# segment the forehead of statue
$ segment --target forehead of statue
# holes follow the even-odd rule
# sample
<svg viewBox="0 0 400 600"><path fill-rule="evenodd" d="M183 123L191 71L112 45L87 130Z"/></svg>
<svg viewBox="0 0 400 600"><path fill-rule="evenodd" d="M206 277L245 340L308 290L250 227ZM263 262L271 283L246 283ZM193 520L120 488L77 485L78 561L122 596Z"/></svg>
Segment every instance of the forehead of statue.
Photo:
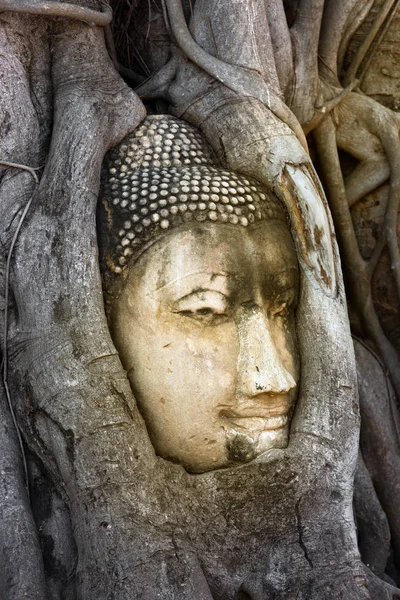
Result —
<svg viewBox="0 0 400 600"><path fill-rule="evenodd" d="M282 222L272 220L258 223L245 228L231 225L210 223L179 227L173 230L146 249L131 267L127 287L141 288L147 293L172 290L179 294L190 293L194 289L209 286L218 290L222 293L228 293L233 289L246 289L265 286L271 290L297 284L298 274L298 263L294 244L287 228Z"/></svg>

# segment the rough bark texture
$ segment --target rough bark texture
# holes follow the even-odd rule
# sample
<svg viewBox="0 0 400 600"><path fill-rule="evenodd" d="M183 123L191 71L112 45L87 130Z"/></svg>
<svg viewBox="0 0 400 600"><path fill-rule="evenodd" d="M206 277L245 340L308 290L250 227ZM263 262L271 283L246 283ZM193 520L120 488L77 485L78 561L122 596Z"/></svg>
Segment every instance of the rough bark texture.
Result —
<svg viewBox="0 0 400 600"><path fill-rule="evenodd" d="M386 244L397 284L399 269L394 235L398 208L398 117L392 110L352 90L359 70L355 32L374 23L378 2L302 0L295 2L197 0L186 3L166 0L162 8L147 2L115 3L118 27L114 24L115 54L109 29L105 35L111 56L126 62L120 74L142 83L136 92L149 100L149 111L169 111L198 127L224 166L254 177L278 195L288 208L302 272L301 297L297 317L301 364L301 386L288 449L273 451L246 466L194 476L155 455L117 354L110 339L103 307L97 252L95 218L102 160L106 151L139 125L146 115L144 105L118 74L107 52L103 30L80 22L1 12L0 24L1 61L0 193L1 293L9 286L8 326L1 331L6 370L2 369L28 456L31 502L27 495L21 449L3 389L0 399L0 597L64 600L194 599L377 599L400 597L394 585L400 563L399 481L400 463L397 407L385 371L364 346L356 344L361 411L361 449L353 496L360 421L355 364L338 250L325 196L307 151L303 131L314 131L318 160L333 214L356 328L380 354L399 394L399 358L385 334L373 301L371 280ZM384 233L377 241L372 262L360 252L349 208L390 177ZM6 260L19 218L31 197L32 203L20 230L8 274ZM39 186L30 173L1 161L39 168ZM340 162L339 147L358 161L355 169ZM99 2L75 2L76 6L98 10ZM356 136L350 130L355 121L360 126Z"/></svg>

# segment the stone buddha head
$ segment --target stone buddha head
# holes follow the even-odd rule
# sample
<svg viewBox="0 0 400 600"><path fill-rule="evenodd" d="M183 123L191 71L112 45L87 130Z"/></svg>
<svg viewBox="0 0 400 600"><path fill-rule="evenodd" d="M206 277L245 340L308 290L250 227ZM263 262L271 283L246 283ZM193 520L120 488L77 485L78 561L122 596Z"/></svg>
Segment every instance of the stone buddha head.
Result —
<svg viewBox="0 0 400 600"><path fill-rule="evenodd" d="M300 376L295 317L299 291L299 267L285 209L279 200L254 180L221 168L196 130L172 117L153 116L109 154L105 165L98 217L99 240L104 289L111 334L122 361L156 453L163 458L181 464L189 472L198 473L246 463L269 450L286 447Z"/></svg>

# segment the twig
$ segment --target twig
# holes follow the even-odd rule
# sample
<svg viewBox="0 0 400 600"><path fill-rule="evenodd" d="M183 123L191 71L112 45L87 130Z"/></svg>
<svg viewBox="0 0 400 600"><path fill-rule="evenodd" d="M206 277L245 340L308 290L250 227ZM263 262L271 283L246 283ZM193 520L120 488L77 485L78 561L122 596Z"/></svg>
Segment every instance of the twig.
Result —
<svg viewBox="0 0 400 600"><path fill-rule="evenodd" d="M148 25L146 34L145 39L147 42L149 35L150 31L151 19L151 2L152 1L148 0L148 10L149 12Z"/></svg>
<svg viewBox="0 0 400 600"><path fill-rule="evenodd" d="M35 180L36 184L38 184L39 180L35 172L36 171L40 169L40 167L35 168L20 164L7 161L0 160L0 166L4 166L12 168L20 169L28 171L32 176Z"/></svg>
<svg viewBox="0 0 400 600"><path fill-rule="evenodd" d="M341 72L343 65L344 57L350 41L353 36L366 19L373 5L375 0L360 0L353 8L349 15L343 34L339 36L339 44L337 50L336 62L337 68L337 72ZM329 26L333 29L335 28L335 24L330 21ZM343 10L341 4L337 6L339 10Z"/></svg>
<svg viewBox="0 0 400 600"><path fill-rule="evenodd" d="M0 12L8 11L12 12L33 14L46 16L51 18L58 17L81 21L91 26L105 27L112 21L112 10L107 4L103 5L103 10L99 11L64 2L59 2L55 0L0 0Z"/></svg>
<svg viewBox="0 0 400 600"><path fill-rule="evenodd" d="M2 373L2 377L8 405L16 432L21 452L24 470L25 482L28 498L30 499L28 472L26 457L21 434L16 418L14 409L12 404L10 391L8 384L8 317L9 295L9 286L12 254L22 226L33 200L33 194L24 208L11 242L7 258L5 276L4 316L4 326L2 350L3 352ZM37 169L24 165L1 160L0 165L27 171L34 179L37 186L40 180L35 172Z"/></svg>
<svg viewBox="0 0 400 600"><path fill-rule="evenodd" d="M164 21L167 31L171 37L173 37L169 16L165 0L161 0L161 5Z"/></svg>

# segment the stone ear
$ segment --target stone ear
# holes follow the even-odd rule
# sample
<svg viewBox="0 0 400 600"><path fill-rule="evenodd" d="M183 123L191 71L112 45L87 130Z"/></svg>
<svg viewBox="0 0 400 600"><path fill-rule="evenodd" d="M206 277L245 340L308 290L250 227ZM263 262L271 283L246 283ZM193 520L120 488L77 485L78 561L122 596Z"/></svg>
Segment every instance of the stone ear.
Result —
<svg viewBox="0 0 400 600"><path fill-rule="evenodd" d="M334 296L336 292L336 280L335 257L332 234L333 230L324 193L317 177L311 165L307 164L294 165L286 164L282 172L280 194L286 205L291 220L291 224L297 248L306 268L311 271L319 285L328 296Z"/></svg>

